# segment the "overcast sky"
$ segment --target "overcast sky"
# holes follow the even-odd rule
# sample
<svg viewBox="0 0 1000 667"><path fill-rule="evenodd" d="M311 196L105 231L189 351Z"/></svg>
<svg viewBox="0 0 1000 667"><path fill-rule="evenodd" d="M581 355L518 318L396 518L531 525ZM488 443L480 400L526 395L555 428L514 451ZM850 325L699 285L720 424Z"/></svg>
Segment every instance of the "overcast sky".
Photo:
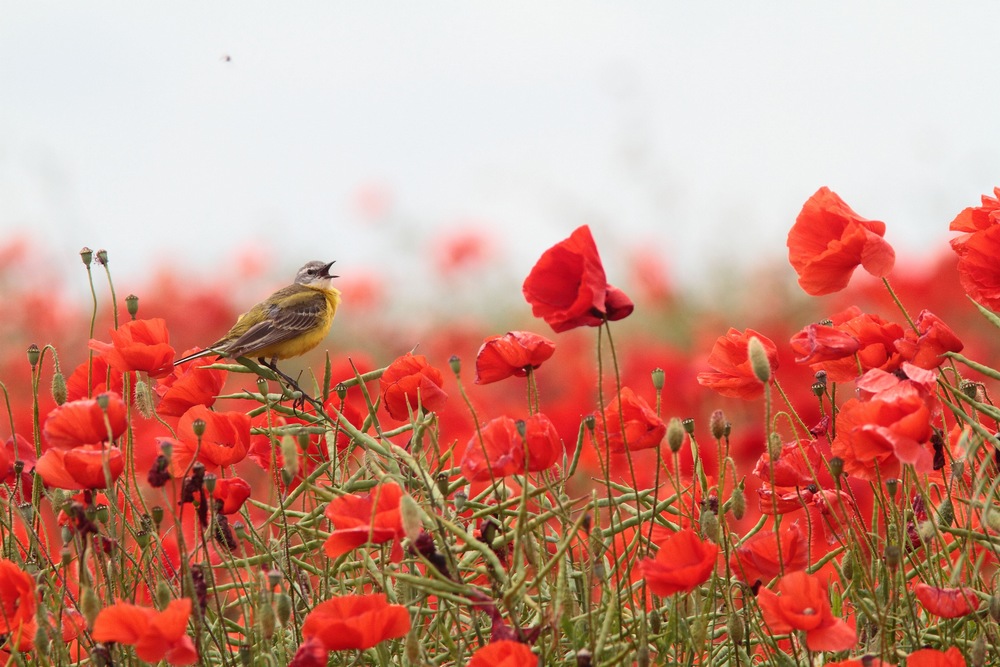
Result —
<svg viewBox="0 0 1000 667"><path fill-rule="evenodd" d="M784 259L784 236L806 197L827 184L864 216L884 220L902 261L945 246L949 219L1000 183L1000 7L997 3L845 2L433 2L198 3L0 2L0 232L30 231L51 256L72 258L81 246L107 247L121 273L170 262L203 274L248 246L264 247L287 272L309 259L336 259L341 273L360 266L389 275L428 252L452 231L473 222L487 226L515 274L526 270L544 248L589 221L608 264L636 245L659 252L681 284L700 280L710 268ZM373 200L392 223L371 219Z"/></svg>

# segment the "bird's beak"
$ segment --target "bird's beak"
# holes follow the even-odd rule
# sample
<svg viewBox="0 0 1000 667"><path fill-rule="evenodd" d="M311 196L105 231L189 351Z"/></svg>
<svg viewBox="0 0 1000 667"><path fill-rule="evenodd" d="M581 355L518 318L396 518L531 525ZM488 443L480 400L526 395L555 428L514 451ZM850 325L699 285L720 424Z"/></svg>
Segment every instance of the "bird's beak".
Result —
<svg viewBox="0 0 1000 667"><path fill-rule="evenodd" d="M322 277L336 278L340 276L328 274L330 269L335 262L336 261L331 261L330 263L326 264L323 268L321 273Z"/></svg>

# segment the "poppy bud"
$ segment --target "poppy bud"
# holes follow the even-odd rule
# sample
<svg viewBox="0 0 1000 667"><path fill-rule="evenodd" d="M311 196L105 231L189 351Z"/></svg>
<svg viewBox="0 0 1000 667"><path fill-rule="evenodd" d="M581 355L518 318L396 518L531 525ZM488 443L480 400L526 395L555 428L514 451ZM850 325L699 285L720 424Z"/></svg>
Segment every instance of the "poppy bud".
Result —
<svg viewBox="0 0 1000 667"><path fill-rule="evenodd" d="M658 635L662 629L661 618L660 614L658 609L654 608L649 615L649 619L650 629L654 635Z"/></svg>
<svg viewBox="0 0 1000 667"><path fill-rule="evenodd" d="M154 411L154 400L153 395L148 383L144 379L139 379L136 384L135 391L135 405L139 412L144 418L148 419L152 418Z"/></svg>
<svg viewBox="0 0 1000 667"><path fill-rule="evenodd" d="M461 367L461 359L456 355L452 355L448 361L450 367L453 373L457 379L460 375Z"/></svg>
<svg viewBox="0 0 1000 667"><path fill-rule="evenodd" d="M942 528L951 526L955 517L954 507L951 499L946 497L941 503L938 508L938 526L942 527Z"/></svg>
<svg viewBox="0 0 1000 667"><path fill-rule="evenodd" d="M1000 623L1000 592L994 592L989 599L988 608L990 617L996 622Z"/></svg>
<svg viewBox="0 0 1000 667"><path fill-rule="evenodd" d="M422 664L421 656L420 633L416 631L412 631L407 634L404 650L407 664L414 665Z"/></svg>
<svg viewBox="0 0 1000 667"><path fill-rule="evenodd" d="M722 410L715 410L710 417L710 430L714 439L718 441L725 437L726 433L727 422L724 414Z"/></svg>
<svg viewBox="0 0 1000 667"><path fill-rule="evenodd" d="M651 378L654 389L658 392L662 390L664 386L665 382L665 371L661 368L655 368L651 373Z"/></svg>
<svg viewBox="0 0 1000 667"><path fill-rule="evenodd" d="M79 251L82 261L86 267L90 267L93 257L93 252L90 248L85 246Z"/></svg>
<svg viewBox="0 0 1000 667"><path fill-rule="evenodd" d="M51 664L47 659L49 655L49 637L46 623L37 623L33 641L33 652L41 658L40 664ZM39 605L39 609L43 608Z"/></svg>
<svg viewBox="0 0 1000 667"><path fill-rule="evenodd" d="M648 646L644 644L638 648L636 656L636 663L637 667L648 667L649 663L649 655Z"/></svg>
<svg viewBox="0 0 1000 667"><path fill-rule="evenodd" d="M240 660L242 667L251 667L253 656L252 647L247 644L241 644L238 650Z"/></svg>
<svg viewBox="0 0 1000 667"><path fill-rule="evenodd" d="M28 348L27 353L27 357L30 365L33 369L37 365L40 357L40 349L37 344L31 344Z"/></svg>
<svg viewBox="0 0 1000 667"><path fill-rule="evenodd" d="M68 546L63 546L60 551L60 561L63 567L68 566L72 561L72 552Z"/></svg>
<svg viewBox="0 0 1000 667"><path fill-rule="evenodd" d="M767 445L768 453L771 462L779 461L782 451L782 443L780 435L776 432L770 432Z"/></svg>
<svg viewBox="0 0 1000 667"><path fill-rule="evenodd" d="M885 562L888 567L893 570L897 568L900 562L901 556L901 549L896 545L891 545L891 544L885 547L884 556Z"/></svg>
<svg viewBox="0 0 1000 667"><path fill-rule="evenodd" d="M762 342L755 336L751 336L747 344L748 357L754 374L760 382L765 384L769 382L771 378L771 368L767 353Z"/></svg>
<svg viewBox="0 0 1000 667"><path fill-rule="evenodd" d="M278 621L283 627L287 627L288 622L290 618L292 610L292 604L291 597L285 592L280 592L275 599L275 609Z"/></svg>
<svg viewBox="0 0 1000 667"><path fill-rule="evenodd" d="M257 608L257 618L262 636L267 639L271 639L274 634L276 623L276 617L274 609L270 604L260 604Z"/></svg>
<svg viewBox="0 0 1000 667"><path fill-rule="evenodd" d="M269 589L273 591L281 583L283 579L282 575L280 571L272 567L267 573L267 578Z"/></svg>
<svg viewBox="0 0 1000 667"><path fill-rule="evenodd" d="M980 634L975 641L970 652L971 663L972 667L983 667L985 663L987 647L984 634Z"/></svg>
<svg viewBox="0 0 1000 667"><path fill-rule="evenodd" d="M68 397L65 377L58 369L53 375L51 385L51 393L54 401L57 405L61 405L66 402Z"/></svg>
<svg viewBox="0 0 1000 667"><path fill-rule="evenodd" d="M139 297L134 294L129 294L125 300L127 311L132 319L134 320L137 314L139 305Z"/></svg>
<svg viewBox="0 0 1000 667"><path fill-rule="evenodd" d="M667 440L670 451L676 454L680 450L683 445L684 439L684 429L681 422L678 418L674 417L669 422L667 430Z"/></svg>
<svg viewBox="0 0 1000 667"><path fill-rule="evenodd" d="M400 503L399 507L401 523L405 534L411 541L415 541L420 534L423 526L422 515L422 511L414 499L409 494L403 494L400 499Z"/></svg>
<svg viewBox="0 0 1000 667"><path fill-rule="evenodd" d="M745 514L746 508L746 501L742 483L733 490L730 500L730 508L734 518L738 520L742 519Z"/></svg>
<svg viewBox="0 0 1000 667"><path fill-rule="evenodd" d="M730 613L727 622L727 631L735 645L741 645L745 636L745 624L740 614L738 613Z"/></svg>
<svg viewBox="0 0 1000 667"><path fill-rule="evenodd" d="M699 522L700 522L701 535L705 538L714 541L718 541L719 536L720 526L717 515L710 511L704 510L700 512Z"/></svg>
<svg viewBox="0 0 1000 667"><path fill-rule="evenodd" d="M831 475L835 478L833 479L838 479L843 473L844 464L844 460L839 457L831 457L829 460L829 464Z"/></svg>
<svg viewBox="0 0 1000 667"><path fill-rule="evenodd" d="M93 627L93 623L101 609L101 603L96 593L91 586L87 585L83 590L80 601L80 610L88 623L88 626Z"/></svg>
<svg viewBox="0 0 1000 667"><path fill-rule="evenodd" d="M294 479L299 471L299 450L294 439L288 435L281 438L280 444L283 461L283 472L287 477L288 481Z"/></svg>

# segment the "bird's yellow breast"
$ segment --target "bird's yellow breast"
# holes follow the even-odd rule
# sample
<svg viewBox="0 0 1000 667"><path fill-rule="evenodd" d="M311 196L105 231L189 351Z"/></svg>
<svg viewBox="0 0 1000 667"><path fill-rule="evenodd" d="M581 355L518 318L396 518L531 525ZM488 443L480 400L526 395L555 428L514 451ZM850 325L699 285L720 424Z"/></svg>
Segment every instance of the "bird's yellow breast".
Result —
<svg viewBox="0 0 1000 667"><path fill-rule="evenodd" d="M316 325L298 336L254 352L253 356L283 360L299 356L315 348L325 339L330 329L341 299L341 292L335 288L316 289L326 297L327 307L321 315L317 318Z"/></svg>

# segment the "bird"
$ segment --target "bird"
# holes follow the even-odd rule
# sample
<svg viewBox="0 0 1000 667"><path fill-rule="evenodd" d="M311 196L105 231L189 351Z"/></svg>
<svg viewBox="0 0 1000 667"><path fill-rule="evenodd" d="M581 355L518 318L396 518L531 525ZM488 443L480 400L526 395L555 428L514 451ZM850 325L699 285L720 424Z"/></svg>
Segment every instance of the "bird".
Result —
<svg viewBox="0 0 1000 667"><path fill-rule="evenodd" d="M291 379L276 368L276 361L297 357L316 347L327 335L341 300L341 292L331 285L331 280L340 276L330 275L329 271L334 262L309 261L297 272L293 284L277 291L239 316L236 322L224 336L205 349L176 360L174 366L215 353L220 358L255 357L260 363L287 379Z"/></svg>

